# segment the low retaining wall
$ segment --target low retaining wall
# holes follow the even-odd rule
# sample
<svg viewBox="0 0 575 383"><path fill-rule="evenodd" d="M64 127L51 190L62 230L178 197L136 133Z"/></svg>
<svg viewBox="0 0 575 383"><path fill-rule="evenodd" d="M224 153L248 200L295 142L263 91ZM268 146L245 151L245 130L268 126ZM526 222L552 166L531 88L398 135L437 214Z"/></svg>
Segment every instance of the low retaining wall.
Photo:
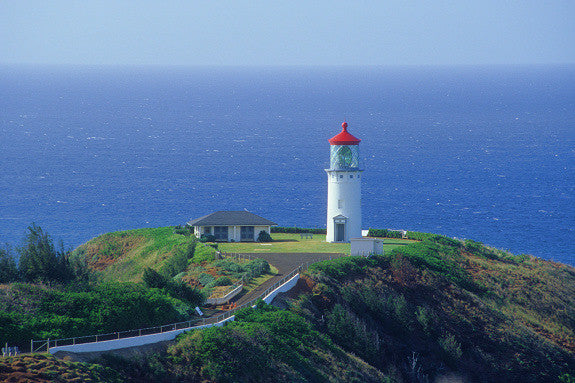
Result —
<svg viewBox="0 0 575 383"><path fill-rule="evenodd" d="M299 279L300 273L296 274L289 280L271 292L265 297L264 296L263 300L265 303L270 304L276 296L280 293L289 291L290 289L294 287Z"/></svg>
<svg viewBox="0 0 575 383"><path fill-rule="evenodd" d="M235 320L235 315L233 315L217 323L203 325L176 330L168 331L161 333L104 341L63 346L51 347L48 351L52 354L62 351L77 353L110 351L119 349L146 345L175 339L177 335L188 331L217 326L223 326L226 322ZM271 292L262 299L269 305L279 293L288 291L295 286L299 278L299 272L289 280Z"/></svg>
<svg viewBox="0 0 575 383"><path fill-rule="evenodd" d="M62 351L75 353L94 352L99 352L115 350L119 349L146 345L175 339L177 335L188 331L217 326L223 326L224 323L235 319L235 315L216 323L203 325L176 330L169 331L161 333L145 335L127 338L104 341L53 347L48 350L52 354Z"/></svg>
<svg viewBox="0 0 575 383"><path fill-rule="evenodd" d="M208 299L207 298L206 303L212 305L220 305L226 303L237 295L242 291L244 285L240 285L234 289L223 297L217 298Z"/></svg>

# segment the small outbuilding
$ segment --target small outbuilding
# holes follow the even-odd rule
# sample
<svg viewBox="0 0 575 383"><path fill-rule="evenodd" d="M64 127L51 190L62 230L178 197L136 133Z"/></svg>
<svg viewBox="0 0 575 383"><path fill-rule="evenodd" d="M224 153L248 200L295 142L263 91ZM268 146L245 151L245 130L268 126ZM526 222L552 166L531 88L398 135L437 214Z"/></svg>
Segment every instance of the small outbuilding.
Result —
<svg viewBox="0 0 575 383"><path fill-rule="evenodd" d="M271 226L277 226L276 223L247 211L218 211L210 214L190 221L187 225L193 227L195 236L199 238L203 235L213 235L218 242L252 242L256 241L261 230L271 234Z"/></svg>
<svg viewBox="0 0 575 383"><path fill-rule="evenodd" d="M379 238L365 237L359 238L351 238L351 256L369 256L375 254L383 254L383 239Z"/></svg>

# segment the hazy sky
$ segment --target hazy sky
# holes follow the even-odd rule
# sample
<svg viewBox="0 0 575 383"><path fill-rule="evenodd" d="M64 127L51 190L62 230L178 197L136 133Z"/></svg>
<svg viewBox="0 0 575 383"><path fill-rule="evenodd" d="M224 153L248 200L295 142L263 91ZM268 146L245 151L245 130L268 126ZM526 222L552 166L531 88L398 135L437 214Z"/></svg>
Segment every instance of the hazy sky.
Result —
<svg viewBox="0 0 575 383"><path fill-rule="evenodd" d="M508 1L502 0L402 1L339 1L335 0L279 1L232 0L192 1L100 0L52 1L0 0L0 63L131 64L210 65L335 65L478 64L575 63L575 1L534 0Z"/></svg>

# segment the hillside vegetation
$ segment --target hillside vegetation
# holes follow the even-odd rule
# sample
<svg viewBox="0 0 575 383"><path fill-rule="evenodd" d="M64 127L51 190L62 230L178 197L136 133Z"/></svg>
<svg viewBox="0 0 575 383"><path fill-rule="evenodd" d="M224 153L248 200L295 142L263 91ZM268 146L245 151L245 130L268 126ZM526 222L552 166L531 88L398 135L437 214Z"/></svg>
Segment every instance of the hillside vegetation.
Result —
<svg viewBox="0 0 575 383"><path fill-rule="evenodd" d="M290 292L279 296L271 307L260 302L256 308L245 309L236 314L236 320L223 327L198 330L182 335L164 351L131 360L108 354L91 364L73 367L76 372L96 381L107 375L110 381L141 382L276 382L432 382L438 379L467 382L573 382L575 378L575 271L573 267L524 255L517 256L470 241L461 241L441 236L427 235L419 241L370 258L346 257L314 264ZM86 291L77 291L70 287L53 293L48 287L15 284L4 286L0 298L14 305L7 315L25 315L26 308L30 309L30 323L37 319L68 330L87 326L82 321L109 306L124 309L99 318L105 323L119 313L118 318L142 315L131 311L131 291L142 299L141 304L159 305L158 315L185 315L183 302L169 294L173 281L183 280L203 288L221 278L233 279L266 267L262 262L235 264L229 260L217 261L197 252L198 246L185 236L176 237L165 229L146 229L141 232L114 233L107 239L97 238L76 253L86 257L92 268L97 270L100 253L109 239L124 251L103 253L117 255L102 257L111 260L99 272L99 280L106 280L108 271L117 278L137 281L147 269L147 278L167 284L165 288L151 288L142 283L126 282L122 284L96 283ZM0 373L14 373L15 360L22 374L33 363L17 359L0 359ZM86 309L67 322L57 314L69 310L66 301ZM4 334L22 330L17 319L4 316ZM139 266L139 272L129 271L123 263ZM118 319L114 326L126 325ZM61 381L79 381L73 377ZM165 258L164 251L173 255Z"/></svg>
<svg viewBox="0 0 575 383"><path fill-rule="evenodd" d="M517 256L470 241L463 242L440 236L431 236L425 240L394 250L392 254L368 258L350 257L314 264L294 289L274 303L288 310L275 309L263 304L237 314L237 321L221 328L197 331L180 336L177 343L165 352L137 362L137 368L130 362L110 358L100 361L129 378L136 370L146 374L137 376L140 381L230 382L235 381L271 382L276 381L351 382L379 381L400 382L430 382L439 379L468 382L572 382L575 375L575 271L572 267L527 256Z"/></svg>
<svg viewBox="0 0 575 383"><path fill-rule="evenodd" d="M556 381L562 374L573 373L575 366L575 271L572 267L527 256L516 256L470 241L462 242L439 236L397 250L387 257L351 258L319 263L312 267L308 281L310 293L299 298L294 308L345 348L380 369L390 368L390 361L408 361L412 367L405 369L402 376L435 377L449 371L472 381L518 381L527 382Z"/></svg>
<svg viewBox="0 0 575 383"><path fill-rule="evenodd" d="M108 233L97 237L80 246L74 251L73 256L85 259L90 269L103 281L130 281L135 282L140 281L145 269L152 268L158 271L169 268L173 266L174 258L190 252L190 246L192 246L191 263L198 263L213 260L214 249L208 246L200 245L196 247L195 237L180 234L172 227L140 229Z"/></svg>
<svg viewBox="0 0 575 383"><path fill-rule="evenodd" d="M50 236L33 224L25 246L28 262L19 268L5 248L0 256L0 264L10 264L10 273L4 273L5 279L0 280L0 342L28 351L31 339L57 339L118 332L198 319L195 307L202 304L210 294L228 291L233 284L243 283L246 291L252 289L272 277L275 272L265 260L238 261L229 259L214 261L215 248L197 242L187 231L174 228L145 229L111 233L95 238L72 252L57 251ZM55 266L67 268L67 273L51 273Z"/></svg>

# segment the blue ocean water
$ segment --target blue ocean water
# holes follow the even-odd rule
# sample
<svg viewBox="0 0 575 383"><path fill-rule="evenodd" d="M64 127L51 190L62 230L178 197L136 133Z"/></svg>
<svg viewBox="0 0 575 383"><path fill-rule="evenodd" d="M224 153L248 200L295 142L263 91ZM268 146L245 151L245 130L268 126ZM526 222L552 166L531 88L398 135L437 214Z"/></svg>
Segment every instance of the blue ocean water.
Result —
<svg viewBox="0 0 575 383"><path fill-rule="evenodd" d="M116 230L174 225L217 210L249 210L286 226L325 227L327 178L324 171L330 158L327 139L339 132L342 120L348 120L350 132L363 140L360 147L363 158L363 227L407 229L474 239L500 248L575 265L574 149L575 127L575 66L525 67L288 68L177 68L48 67L0 66L0 242L19 244L29 223L34 222L71 247L78 245L99 234Z"/></svg>

